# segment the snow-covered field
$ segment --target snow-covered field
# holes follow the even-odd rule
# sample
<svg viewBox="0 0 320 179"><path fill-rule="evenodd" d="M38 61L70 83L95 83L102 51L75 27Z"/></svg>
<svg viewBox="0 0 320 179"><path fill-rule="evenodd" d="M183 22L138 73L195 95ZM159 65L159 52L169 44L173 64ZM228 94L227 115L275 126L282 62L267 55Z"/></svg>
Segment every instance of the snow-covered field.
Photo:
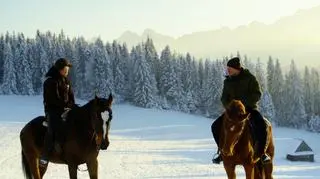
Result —
<svg viewBox="0 0 320 179"><path fill-rule="evenodd" d="M99 177L104 179L109 178L113 179L118 178L126 179L135 178L212 178L219 179L226 178L226 174L222 165L213 165L211 162L212 155L216 150L216 146L212 138L210 127L212 120L202 117L169 111L164 111L153 109L144 109L135 107L128 105L113 105L114 121L113 119L110 134L110 145L107 151L101 152L99 156ZM0 179L18 179L23 178L21 165L19 133L24 124L36 116L43 114L42 103L42 98L39 96L34 97L22 96L0 96ZM294 178L303 179L320 179L320 173L320 151L320 135L315 133L284 128L274 128L274 136L276 144L276 151L274 173L274 177L280 179ZM316 154L314 163L304 162L291 162L285 159L286 154L292 152L298 143L299 139L303 139L309 144ZM67 165L62 165L50 164L47 172L44 178L52 178L57 179L68 178ZM237 171L239 178L244 178L244 172L242 168L238 166ZM78 172L79 178L84 179L89 178L86 172ZM79 167L85 171L85 165Z"/></svg>

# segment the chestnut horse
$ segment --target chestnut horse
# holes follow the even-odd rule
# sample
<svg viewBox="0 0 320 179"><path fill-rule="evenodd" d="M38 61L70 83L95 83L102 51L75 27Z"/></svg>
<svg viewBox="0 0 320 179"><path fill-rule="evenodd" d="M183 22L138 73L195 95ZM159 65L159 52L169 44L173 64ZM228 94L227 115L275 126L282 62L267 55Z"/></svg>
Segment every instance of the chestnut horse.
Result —
<svg viewBox="0 0 320 179"><path fill-rule="evenodd" d="M238 100L233 100L228 106L224 114L223 119L220 138L221 149L221 154L225 170L229 179L236 179L235 169L236 165L243 165L247 179L272 179L274 151L274 145L272 135L272 128L270 122L266 120L267 126L267 132L268 136L266 153L271 157L271 162L266 164L261 163L258 157L256 157L254 152L255 146L250 126L250 114L246 112L245 106Z"/></svg>
<svg viewBox="0 0 320 179"><path fill-rule="evenodd" d="M108 136L112 114L111 106L113 99L112 95L110 94L108 99L96 97L83 106L74 108L68 112L66 119L64 123L66 131L65 132L65 139L62 145L61 143L62 152L58 152L55 150L49 155L49 161L53 163L68 164L69 176L72 179L77 179L77 173L78 165L86 163L89 173L90 179L98 179L98 163L97 158L100 149L105 151L109 145L109 140ZM22 163L25 176L28 179L41 179L47 170L47 166L39 165L39 159L41 156L44 144L44 139L47 129L43 124L45 120L45 116L38 116L25 125L20 133L20 137L22 152ZM105 120L104 115L107 111L109 115L109 118ZM104 121L106 125L104 127Z"/></svg>

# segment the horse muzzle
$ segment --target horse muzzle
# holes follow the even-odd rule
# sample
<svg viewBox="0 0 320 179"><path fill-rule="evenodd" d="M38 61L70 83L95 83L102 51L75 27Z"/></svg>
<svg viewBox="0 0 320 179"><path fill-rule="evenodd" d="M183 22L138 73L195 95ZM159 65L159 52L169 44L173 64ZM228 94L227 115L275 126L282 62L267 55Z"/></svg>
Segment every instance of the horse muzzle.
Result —
<svg viewBox="0 0 320 179"><path fill-rule="evenodd" d="M109 142L107 142L103 141L101 144L100 149L103 150L107 150L108 146L109 146Z"/></svg>

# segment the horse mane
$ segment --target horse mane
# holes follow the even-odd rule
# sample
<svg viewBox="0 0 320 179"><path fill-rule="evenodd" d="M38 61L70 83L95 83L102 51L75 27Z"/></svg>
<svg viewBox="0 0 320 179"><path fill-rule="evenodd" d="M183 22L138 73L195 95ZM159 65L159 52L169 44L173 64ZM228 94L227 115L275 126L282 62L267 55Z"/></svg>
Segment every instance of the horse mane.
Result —
<svg viewBox="0 0 320 179"><path fill-rule="evenodd" d="M75 107L70 111L68 115L68 119L66 120L73 121L73 120L80 121L85 121L85 120L91 113L93 109L94 111L94 108L92 108L94 104L94 99L91 100L84 105L79 107ZM87 114L87 115L84 114L88 113Z"/></svg>
<svg viewBox="0 0 320 179"><path fill-rule="evenodd" d="M89 101L89 102L82 106L73 108L72 109L67 116L66 129L71 130L72 128L75 129L76 133L82 136L83 135L84 136L88 134L91 130L95 130L92 128L91 121L94 115L92 115L96 108L95 103L95 99L93 99Z"/></svg>

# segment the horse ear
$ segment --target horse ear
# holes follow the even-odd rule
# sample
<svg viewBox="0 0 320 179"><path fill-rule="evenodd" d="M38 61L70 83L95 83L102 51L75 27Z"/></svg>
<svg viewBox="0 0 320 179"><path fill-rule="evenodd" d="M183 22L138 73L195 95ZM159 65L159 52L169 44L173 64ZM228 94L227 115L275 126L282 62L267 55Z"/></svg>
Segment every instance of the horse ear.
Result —
<svg viewBox="0 0 320 179"><path fill-rule="evenodd" d="M98 96L99 90L97 89L95 89L95 94L94 92L95 96L95 100L96 99L100 98Z"/></svg>
<svg viewBox="0 0 320 179"><path fill-rule="evenodd" d="M108 100L112 101L113 99L112 93L110 93L108 99Z"/></svg>

